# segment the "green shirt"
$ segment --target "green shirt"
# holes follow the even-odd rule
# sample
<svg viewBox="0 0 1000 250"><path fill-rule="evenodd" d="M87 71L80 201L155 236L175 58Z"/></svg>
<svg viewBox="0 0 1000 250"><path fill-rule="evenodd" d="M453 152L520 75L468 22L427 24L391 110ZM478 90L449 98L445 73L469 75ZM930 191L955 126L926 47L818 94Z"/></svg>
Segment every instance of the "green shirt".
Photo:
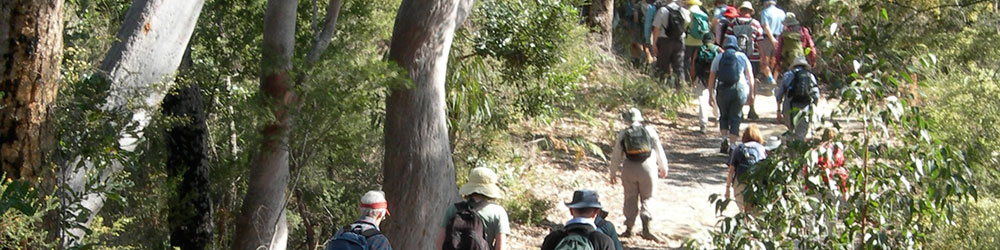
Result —
<svg viewBox="0 0 1000 250"><path fill-rule="evenodd" d="M507 213L503 207L495 204L489 204L477 212L483 220L485 225L484 229L486 236L486 240L492 250L494 247L494 241L498 233L506 235L510 234L510 226ZM445 218L442 224L442 228L446 228L456 214L456 209L454 205L452 205L447 209Z"/></svg>

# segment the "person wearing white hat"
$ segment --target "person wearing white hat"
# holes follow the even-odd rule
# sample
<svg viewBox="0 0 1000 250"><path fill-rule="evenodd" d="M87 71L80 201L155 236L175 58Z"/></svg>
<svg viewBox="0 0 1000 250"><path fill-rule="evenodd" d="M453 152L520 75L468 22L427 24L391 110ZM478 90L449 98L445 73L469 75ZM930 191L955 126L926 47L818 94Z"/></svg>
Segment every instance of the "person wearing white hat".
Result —
<svg viewBox="0 0 1000 250"><path fill-rule="evenodd" d="M800 24L795 14L788 12L783 23L785 27L777 46L776 51L775 60L778 65L778 69L788 68L795 59L800 56L807 56L810 65L815 65L818 54L815 45L808 28Z"/></svg>
<svg viewBox="0 0 1000 250"><path fill-rule="evenodd" d="M800 140L806 139L810 131L810 126L815 118L812 114L820 98L820 92L817 80L814 75L810 70L810 66L807 60L804 56L799 56L794 61L787 72L783 73L781 85L775 89L775 93L776 100L779 104L776 117L779 123L786 125L788 129L793 130L794 138Z"/></svg>
<svg viewBox="0 0 1000 250"><path fill-rule="evenodd" d="M613 146L613 151L611 155L610 176L610 184L616 184L620 168L624 195L623 211L626 218L625 222L626 230L622 233L622 237L632 237L632 230L635 224L636 216L640 215L643 225L642 236L649 239L657 240L650 230L649 224L653 215L649 206L649 201L655 193L657 182L657 174L662 178L666 178L668 167L667 159L659 136L654 128L644 125L642 116L639 110L633 107L621 115L630 126L620 132Z"/></svg>
<svg viewBox="0 0 1000 250"><path fill-rule="evenodd" d="M506 235L510 234L510 226L508 216L504 208L491 202L503 198L504 194L498 185L498 176L493 170L483 167L478 167L471 170L466 183L459 190L465 201L456 203L448 208L438 238L438 249L463 249L468 247L458 246L463 240L459 233L451 231L456 222L460 222L463 217L458 215L473 211L481 219L484 236L476 236L471 240L478 240L491 250L505 250Z"/></svg>
<svg viewBox="0 0 1000 250"><path fill-rule="evenodd" d="M379 224L390 215L384 192L380 191L369 191L362 196L360 201L359 208L360 218L353 223L346 226L335 233L333 238L327 245L327 250L344 249L353 244L355 247L360 238L365 238L366 249L379 250L392 250L391 246L387 237L380 233Z"/></svg>
<svg viewBox="0 0 1000 250"><path fill-rule="evenodd" d="M657 9L652 26L653 51L656 55L657 59L656 63L657 73L661 81L668 84L672 83L675 87L679 87L688 80L687 72L684 68L685 51L684 40L686 36L685 28L690 21L690 15L688 10L681 7L677 0L657 0L656 6L662 6Z"/></svg>

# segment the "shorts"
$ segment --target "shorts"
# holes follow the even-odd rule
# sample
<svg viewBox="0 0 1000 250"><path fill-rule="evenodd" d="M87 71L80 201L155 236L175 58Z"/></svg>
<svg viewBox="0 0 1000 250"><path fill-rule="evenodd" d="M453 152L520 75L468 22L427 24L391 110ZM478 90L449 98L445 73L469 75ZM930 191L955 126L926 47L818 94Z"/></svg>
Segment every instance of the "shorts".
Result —
<svg viewBox="0 0 1000 250"><path fill-rule="evenodd" d="M769 57L773 58L775 54L775 49L774 47L769 41L765 39L757 42L761 58L762 57Z"/></svg>
<svg viewBox="0 0 1000 250"><path fill-rule="evenodd" d="M630 22L629 27L629 31L632 39L632 43L643 44L648 42L643 41L644 35L642 24L638 23Z"/></svg>

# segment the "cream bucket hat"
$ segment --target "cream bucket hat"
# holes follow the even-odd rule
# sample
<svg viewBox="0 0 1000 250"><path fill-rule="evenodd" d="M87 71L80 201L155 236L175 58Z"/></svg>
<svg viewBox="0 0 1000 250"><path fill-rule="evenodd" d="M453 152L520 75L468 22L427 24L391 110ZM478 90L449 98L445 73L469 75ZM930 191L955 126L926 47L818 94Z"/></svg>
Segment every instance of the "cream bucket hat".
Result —
<svg viewBox="0 0 1000 250"><path fill-rule="evenodd" d="M496 173L488 168L482 167L478 167L471 170L468 178L468 182L461 187L459 191L462 196L467 196L476 193L480 194L492 199L500 199L504 196L502 190L498 187L497 182L498 177Z"/></svg>

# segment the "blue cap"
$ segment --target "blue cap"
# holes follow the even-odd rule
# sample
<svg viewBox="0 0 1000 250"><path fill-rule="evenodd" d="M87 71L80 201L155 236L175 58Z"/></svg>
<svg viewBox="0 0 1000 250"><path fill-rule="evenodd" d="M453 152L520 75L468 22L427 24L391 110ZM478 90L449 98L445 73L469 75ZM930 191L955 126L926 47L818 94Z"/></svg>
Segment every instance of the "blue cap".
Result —
<svg viewBox="0 0 1000 250"><path fill-rule="evenodd" d="M724 45L723 47L727 49L731 48L734 49L739 49L739 47L738 42L736 37L732 35L726 35L723 43Z"/></svg>

